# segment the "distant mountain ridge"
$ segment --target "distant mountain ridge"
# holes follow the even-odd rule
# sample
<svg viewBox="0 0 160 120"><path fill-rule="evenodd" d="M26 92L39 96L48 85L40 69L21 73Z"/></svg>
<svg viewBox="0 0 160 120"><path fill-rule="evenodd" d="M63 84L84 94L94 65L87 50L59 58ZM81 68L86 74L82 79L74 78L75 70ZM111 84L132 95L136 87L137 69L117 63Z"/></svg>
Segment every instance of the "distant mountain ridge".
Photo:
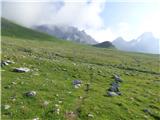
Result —
<svg viewBox="0 0 160 120"><path fill-rule="evenodd" d="M145 32L136 39L134 39L130 41L126 41L121 37L120 37L116 39L112 42L116 47L117 48L121 50L127 51L131 51L140 52L149 53L160 54L160 39L155 38L151 32Z"/></svg>
<svg viewBox="0 0 160 120"><path fill-rule="evenodd" d="M70 26L55 26L42 25L38 26L34 26L33 28L41 32L43 32L48 33L48 34L56 37L62 39L70 41L72 41L85 44L95 44L97 43L96 40L95 40L84 31L82 31L78 30L78 28Z"/></svg>

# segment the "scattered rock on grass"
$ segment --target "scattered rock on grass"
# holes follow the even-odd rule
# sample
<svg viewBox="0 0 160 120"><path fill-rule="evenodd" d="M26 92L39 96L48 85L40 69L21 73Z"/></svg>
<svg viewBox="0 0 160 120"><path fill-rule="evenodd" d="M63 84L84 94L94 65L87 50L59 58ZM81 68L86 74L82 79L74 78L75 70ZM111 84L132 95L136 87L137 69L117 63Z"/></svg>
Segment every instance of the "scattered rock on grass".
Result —
<svg viewBox="0 0 160 120"><path fill-rule="evenodd" d="M71 112L66 112L65 117L66 115L67 120L75 120L76 118L76 114L74 112L70 111Z"/></svg>
<svg viewBox="0 0 160 120"><path fill-rule="evenodd" d="M118 96L119 95L115 92L110 92L109 90L108 95L108 96L112 96L110 97L114 96Z"/></svg>
<svg viewBox="0 0 160 120"><path fill-rule="evenodd" d="M28 68L17 68L13 69L14 72L18 72L21 73L25 72L29 72L31 70Z"/></svg>
<svg viewBox="0 0 160 120"><path fill-rule="evenodd" d="M107 95L110 96L115 96L122 95L120 91L119 90L119 86L120 88L119 82L122 82L121 78L117 75L114 75L115 82L112 82L110 87L107 92Z"/></svg>
<svg viewBox="0 0 160 120"><path fill-rule="evenodd" d="M146 113L151 113L150 110L146 109L144 109L142 110Z"/></svg>
<svg viewBox="0 0 160 120"><path fill-rule="evenodd" d="M34 91L30 91L26 93L26 96L31 97L32 97L36 96L36 92Z"/></svg>
<svg viewBox="0 0 160 120"><path fill-rule="evenodd" d="M110 86L113 86L119 88L120 86L118 82L114 82L110 84L112 85Z"/></svg>
<svg viewBox="0 0 160 120"><path fill-rule="evenodd" d="M58 101L59 104L62 104L62 101Z"/></svg>
<svg viewBox="0 0 160 120"><path fill-rule="evenodd" d="M38 117L37 118L33 118L33 120L40 120Z"/></svg>
<svg viewBox="0 0 160 120"><path fill-rule="evenodd" d="M13 85L14 85L18 84L15 82L10 83Z"/></svg>
<svg viewBox="0 0 160 120"><path fill-rule="evenodd" d="M75 88L79 88L81 86L82 82L81 80L75 80L72 82Z"/></svg>
<svg viewBox="0 0 160 120"><path fill-rule="evenodd" d="M74 85L74 88L78 88L81 87L81 84L76 84L78 85Z"/></svg>
<svg viewBox="0 0 160 120"><path fill-rule="evenodd" d="M7 110L12 106L6 104L5 106L4 104L4 109Z"/></svg>
<svg viewBox="0 0 160 120"><path fill-rule="evenodd" d="M114 75L114 78L116 82L122 82L122 80L118 75Z"/></svg>
<svg viewBox="0 0 160 120"><path fill-rule="evenodd" d="M82 84L82 81L78 80L74 80L73 83L73 85Z"/></svg>
<svg viewBox="0 0 160 120"><path fill-rule="evenodd" d="M11 96L10 98L13 102L16 101L16 96Z"/></svg>
<svg viewBox="0 0 160 120"><path fill-rule="evenodd" d="M90 113L89 112L88 117L93 118L94 118L94 115Z"/></svg>
<svg viewBox="0 0 160 120"><path fill-rule="evenodd" d="M60 108L55 108L51 111L59 115L60 113Z"/></svg>
<svg viewBox="0 0 160 120"><path fill-rule="evenodd" d="M43 104L43 106L47 106L49 103L49 101L44 101Z"/></svg>
<svg viewBox="0 0 160 120"><path fill-rule="evenodd" d="M119 92L119 88L116 86L111 86L108 90L108 91L115 92Z"/></svg>
<svg viewBox="0 0 160 120"><path fill-rule="evenodd" d="M7 61L2 61L1 63L1 67L6 66L10 64L14 64L14 62L9 60L5 60Z"/></svg>

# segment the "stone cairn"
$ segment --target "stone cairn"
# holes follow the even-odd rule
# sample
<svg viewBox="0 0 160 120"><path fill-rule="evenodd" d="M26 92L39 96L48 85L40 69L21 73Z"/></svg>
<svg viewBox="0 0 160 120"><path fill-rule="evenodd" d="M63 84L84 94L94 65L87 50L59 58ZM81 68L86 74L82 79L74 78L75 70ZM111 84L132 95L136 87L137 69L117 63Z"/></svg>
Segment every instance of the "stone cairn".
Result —
<svg viewBox="0 0 160 120"><path fill-rule="evenodd" d="M107 95L113 97L111 96L115 96L122 95L119 89L120 85L118 84L122 82L122 80L118 75L114 75L113 77L115 81L111 83L111 85L107 91Z"/></svg>

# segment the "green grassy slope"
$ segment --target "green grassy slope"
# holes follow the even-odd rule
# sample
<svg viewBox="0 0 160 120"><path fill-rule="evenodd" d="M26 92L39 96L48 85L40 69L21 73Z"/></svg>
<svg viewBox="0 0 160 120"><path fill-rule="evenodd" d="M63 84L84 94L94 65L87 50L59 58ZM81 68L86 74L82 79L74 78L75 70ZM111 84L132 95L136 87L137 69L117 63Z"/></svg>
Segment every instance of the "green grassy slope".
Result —
<svg viewBox="0 0 160 120"><path fill-rule="evenodd" d="M46 40L51 40L55 39L55 38L47 34L35 31L36 30L32 30L28 28L26 28L10 21L4 18L1 18L1 27L2 31L1 32L2 36L9 36L17 38L18 36L18 38L31 39Z"/></svg>
<svg viewBox="0 0 160 120"><path fill-rule="evenodd" d="M41 120L156 120L160 119L160 96L159 92L160 82L160 74L159 65L160 61L158 55L143 54L122 52L114 50L92 47L68 42L54 41L47 41L47 39L39 41L24 39L17 37L10 37L2 36L2 60L12 60L16 63L3 67L1 70L2 75L2 120L11 120L9 119L19 120L27 119L31 120L37 117ZM110 97L105 96L107 90L113 80L112 75L114 74L119 74L123 80L121 84L120 91L122 92L122 96ZM11 71L16 67L26 67L31 69L31 71L27 73L16 73ZM72 81L76 79L79 79L83 81L83 85L77 89L73 88ZM33 98L27 97L23 94L31 90L37 91L37 95ZM85 90L85 84L90 82L91 88L87 93ZM59 104L60 114L56 114L54 111L56 104ZM5 110L3 106L7 104L11 106L9 109ZM48 106L43 106L44 100L49 102ZM73 111L73 115L69 115L69 111ZM89 113L95 117L87 117ZM150 112L143 112L145 108ZM15 96L15 100L11 99ZM13 84L14 81L17 84Z"/></svg>

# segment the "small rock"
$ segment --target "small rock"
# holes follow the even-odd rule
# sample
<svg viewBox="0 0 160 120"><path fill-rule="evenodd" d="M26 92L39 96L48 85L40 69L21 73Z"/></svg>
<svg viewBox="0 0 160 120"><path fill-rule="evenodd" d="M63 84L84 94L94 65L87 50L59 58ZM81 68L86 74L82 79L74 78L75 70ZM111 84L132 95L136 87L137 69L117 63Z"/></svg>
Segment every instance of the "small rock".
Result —
<svg viewBox="0 0 160 120"><path fill-rule="evenodd" d="M60 112L60 109L58 108L54 108L53 111L54 112L58 114L59 116Z"/></svg>
<svg viewBox="0 0 160 120"><path fill-rule="evenodd" d="M116 92L116 94L121 95L123 94L120 92Z"/></svg>
<svg viewBox="0 0 160 120"><path fill-rule="evenodd" d="M21 72L19 73L25 72L29 72L31 70L28 68L16 68L12 70L15 72Z"/></svg>
<svg viewBox="0 0 160 120"><path fill-rule="evenodd" d="M61 102L63 101L58 101L59 104L63 103Z"/></svg>
<svg viewBox="0 0 160 120"><path fill-rule="evenodd" d="M83 97L81 96L78 97L81 99L83 99Z"/></svg>
<svg viewBox="0 0 160 120"><path fill-rule="evenodd" d="M6 62L6 63L10 64L14 64L16 62L8 60L4 62Z"/></svg>
<svg viewBox="0 0 160 120"><path fill-rule="evenodd" d="M133 97L129 97L131 98L129 99L133 101L135 99Z"/></svg>
<svg viewBox="0 0 160 120"><path fill-rule="evenodd" d="M129 72L125 72L125 74L129 76L131 74Z"/></svg>
<svg viewBox="0 0 160 120"><path fill-rule="evenodd" d="M10 108L12 106L8 105L4 105L4 109L6 110Z"/></svg>
<svg viewBox="0 0 160 120"><path fill-rule="evenodd" d="M78 85L74 85L74 88L78 88L81 87L81 84L76 84Z"/></svg>
<svg viewBox="0 0 160 120"><path fill-rule="evenodd" d="M48 101L44 101L43 105L46 106L50 103Z"/></svg>
<svg viewBox="0 0 160 120"><path fill-rule="evenodd" d="M144 118L148 119L147 118L149 117L145 115L144 114Z"/></svg>
<svg viewBox="0 0 160 120"><path fill-rule="evenodd" d="M56 113L59 114L60 113L60 109L58 109L60 108L56 109Z"/></svg>
<svg viewBox="0 0 160 120"><path fill-rule="evenodd" d="M111 85L115 87L119 88L120 86L118 82L112 82Z"/></svg>
<svg viewBox="0 0 160 120"><path fill-rule="evenodd" d="M9 60L5 60L7 61L2 61L1 64L2 68L4 66L6 66L10 64L14 64L14 62Z"/></svg>
<svg viewBox="0 0 160 120"><path fill-rule="evenodd" d="M22 85L25 83L22 81L19 83Z"/></svg>
<svg viewBox="0 0 160 120"><path fill-rule="evenodd" d="M26 96L31 97L32 97L36 96L36 92L34 91L30 91L26 93Z"/></svg>
<svg viewBox="0 0 160 120"><path fill-rule="evenodd" d="M63 68L63 69L61 70L66 71L68 70Z"/></svg>
<svg viewBox="0 0 160 120"><path fill-rule="evenodd" d="M4 66L10 65L6 62L2 62L1 64L2 68Z"/></svg>
<svg viewBox="0 0 160 120"><path fill-rule="evenodd" d="M59 107L59 105L57 104L55 104L55 107Z"/></svg>
<svg viewBox="0 0 160 120"><path fill-rule="evenodd" d="M11 84L16 85L17 83L16 82L12 82Z"/></svg>
<svg viewBox="0 0 160 120"><path fill-rule="evenodd" d="M116 82L122 82L121 78L117 75L114 75L114 78Z"/></svg>
<svg viewBox="0 0 160 120"><path fill-rule="evenodd" d="M33 118L33 120L40 120L38 117L37 118Z"/></svg>
<svg viewBox="0 0 160 120"><path fill-rule="evenodd" d="M143 110L145 113L149 113L150 115L151 111L147 109L143 109Z"/></svg>
<svg viewBox="0 0 160 120"><path fill-rule="evenodd" d="M74 66L76 66L76 63L73 63Z"/></svg>
<svg viewBox="0 0 160 120"><path fill-rule="evenodd" d="M75 120L76 118L76 114L74 112L70 111L71 112L66 112L65 117L66 115L67 120Z"/></svg>
<svg viewBox="0 0 160 120"><path fill-rule="evenodd" d="M22 109L26 108L24 107L26 106L21 106Z"/></svg>
<svg viewBox="0 0 160 120"><path fill-rule="evenodd" d="M108 91L115 92L119 92L119 88L116 86L111 86L108 90Z"/></svg>
<svg viewBox="0 0 160 120"><path fill-rule="evenodd" d="M118 96L119 95L115 92L108 92L108 96L112 96L110 97L114 96Z"/></svg>
<svg viewBox="0 0 160 120"><path fill-rule="evenodd" d="M10 98L13 102L16 101L16 96L11 96Z"/></svg>
<svg viewBox="0 0 160 120"><path fill-rule="evenodd" d="M82 81L78 80L74 80L72 83L74 86L74 88L78 88L81 87Z"/></svg>
<svg viewBox="0 0 160 120"><path fill-rule="evenodd" d="M74 80L73 83L73 85L82 84L82 81L78 80Z"/></svg>
<svg viewBox="0 0 160 120"><path fill-rule="evenodd" d="M89 112L88 117L94 118L94 115L90 113Z"/></svg>

